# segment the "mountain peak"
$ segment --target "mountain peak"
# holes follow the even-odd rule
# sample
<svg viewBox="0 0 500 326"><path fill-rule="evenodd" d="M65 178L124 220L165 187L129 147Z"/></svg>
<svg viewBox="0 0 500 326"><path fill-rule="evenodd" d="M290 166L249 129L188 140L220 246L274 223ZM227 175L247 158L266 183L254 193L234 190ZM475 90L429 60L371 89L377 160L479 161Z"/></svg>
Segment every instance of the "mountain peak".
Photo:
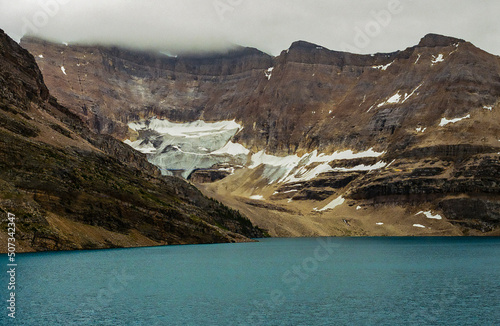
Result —
<svg viewBox="0 0 500 326"><path fill-rule="evenodd" d="M309 49L324 48L316 44L301 40L295 42L294 42L293 42L291 46L290 45L290 50L292 49L296 49L300 48L305 49Z"/></svg>
<svg viewBox="0 0 500 326"><path fill-rule="evenodd" d="M466 42L465 40L452 37L445 36L437 34L430 33L425 36L420 40L419 47L433 47L446 46L453 45L453 44Z"/></svg>

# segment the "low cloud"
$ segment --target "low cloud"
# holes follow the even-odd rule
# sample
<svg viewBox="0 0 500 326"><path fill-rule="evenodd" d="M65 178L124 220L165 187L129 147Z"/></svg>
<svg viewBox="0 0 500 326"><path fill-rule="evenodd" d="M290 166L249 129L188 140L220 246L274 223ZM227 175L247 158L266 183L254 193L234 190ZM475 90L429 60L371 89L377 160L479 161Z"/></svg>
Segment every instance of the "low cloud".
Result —
<svg viewBox="0 0 500 326"><path fill-rule="evenodd" d="M117 0L0 0L0 27L18 41L25 32L55 41L73 43L94 43L157 50L175 54L224 50L235 45L253 46L276 56L294 41L305 40L336 50L350 49L354 52L367 53L395 51L416 44L421 37L430 32L438 33L465 39L490 52L500 55L500 45L497 40L500 30L496 13L500 12L500 2L491 0L474 1L460 0L418 0L370 0L353 2L349 0L317 0L311 3L301 0L145 0L139 1Z"/></svg>

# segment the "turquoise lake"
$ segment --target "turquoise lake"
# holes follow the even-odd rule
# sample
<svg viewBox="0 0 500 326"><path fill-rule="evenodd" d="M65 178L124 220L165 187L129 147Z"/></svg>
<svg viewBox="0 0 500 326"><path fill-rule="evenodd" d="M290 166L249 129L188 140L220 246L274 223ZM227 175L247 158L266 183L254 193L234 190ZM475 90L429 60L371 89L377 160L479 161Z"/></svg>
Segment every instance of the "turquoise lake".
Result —
<svg viewBox="0 0 500 326"><path fill-rule="evenodd" d="M306 238L302 239L264 239L257 243L181 246L93 251L26 254L17 256L16 321L9 320L5 307L0 322L4 325L267 325L500 325L500 238ZM1 280L4 303L7 298L7 276L4 271ZM2 260L5 271L7 262L4 254Z"/></svg>

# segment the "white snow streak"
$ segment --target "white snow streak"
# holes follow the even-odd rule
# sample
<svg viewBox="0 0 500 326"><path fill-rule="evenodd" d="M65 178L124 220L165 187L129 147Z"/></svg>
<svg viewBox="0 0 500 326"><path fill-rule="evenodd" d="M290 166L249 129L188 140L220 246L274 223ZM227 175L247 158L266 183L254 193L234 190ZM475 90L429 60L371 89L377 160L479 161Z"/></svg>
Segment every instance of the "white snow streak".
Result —
<svg viewBox="0 0 500 326"><path fill-rule="evenodd" d="M272 75L272 71L274 70L274 67L270 67L270 69L269 67L265 73L265 75L268 79L269 80L270 80Z"/></svg>
<svg viewBox="0 0 500 326"><path fill-rule="evenodd" d="M418 89L423 85L423 83L418 86L410 93L405 93L404 96L400 95L400 91L399 91L388 99L388 100L377 105L379 108L386 105L391 104L405 103L409 98L413 96ZM371 108L367 111L369 112L372 108Z"/></svg>
<svg viewBox="0 0 500 326"><path fill-rule="evenodd" d="M421 54L418 54L418 58L416 60L414 64L417 64L419 61L421 57Z"/></svg>
<svg viewBox="0 0 500 326"><path fill-rule="evenodd" d="M334 200L324 207L325 208L319 209L315 208L314 211L318 211L321 212L334 209L337 207L342 205L343 203L344 205L345 199L342 197L338 197L338 198Z"/></svg>
<svg viewBox="0 0 500 326"><path fill-rule="evenodd" d="M386 71L395 61L392 62L386 65L372 66L373 69L378 69L384 71Z"/></svg>
<svg viewBox="0 0 500 326"><path fill-rule="evenodd" d="M381 169L386 167L387 163L381 161L373 165L367 166L362 164L351 168L334 168L333 171L338 172L346 172L365 171L371 171Z"/></svg>
<svg viewBox="0 0 500 326"><path fill-rule="evenodd" d="M401 102L403 103L407 101L410 97L414 95L417 90L424 84L422 83L414 89L410 94L405 93L404 100Z"/></svg>
<svg viewBox="0 0 500 326"><path fill-rule="evenodd" d="M467 116L460 118L453 119L449 120L443 117L439 125L440 126L442 127L447 125L451 123L456 123L461 121L467 119L471 118L471 116L469 113Z"/></svg>

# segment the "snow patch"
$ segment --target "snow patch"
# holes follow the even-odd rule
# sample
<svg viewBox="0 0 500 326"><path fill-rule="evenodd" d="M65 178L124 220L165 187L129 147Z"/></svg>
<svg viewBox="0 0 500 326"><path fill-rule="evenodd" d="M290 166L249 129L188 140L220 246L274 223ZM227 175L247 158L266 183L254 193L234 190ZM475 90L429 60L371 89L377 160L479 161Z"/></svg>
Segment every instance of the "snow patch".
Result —
<svg viewBox="0 0 500 326"><path fill-rule="evenodd" d="M387 101L387 103L391 104L395 104L400 102L401 98L401 96L398 91L398 93L394 95L390 98Z"/></svg>
<svg viewBox="0 0 500 326"><path fill-rule="evenodd" d="M357 206L356 210L361 210L363 208L361 206Z"/></svg>
<svg viewBox="0 0 500 326"><path fill-rule="evenodd" d="M375 224L379 226L381 226L385 224L381 222L380 222Z"/></svg>
<svg viewBox="0 0 500 326"><path fill-rule="evenodd" d="M66 74L67 76L66 70L64 66L61 66L61 70L65 76Z"/></svg>
<svg viewBox="0 0 500 326"><path fill-rule="evenodd" d="M255 195L248 197L253 200L264 200L264 196L260 195Z"/></svg>
<svg viewBox="0 0 500 326"><path fill-rule="evenodd" d="M416 216L423 214L429 219L431 219L442 220L442 216L438 214L434 215L431 211L427 211L427 212L422 211L418 213L417 212Z"/></svg>
<svg viewBox="0 0 500 326"><path fill-rule="evenodd" d="M220 168L217 170L221 171L228 172L232 175L234 174L235 170L235 168L234 167L231 167L227 168Z"/></svg>
<svg viewBox="0 0 500 326"><path fill-rule="evenodd" d="M416 128L416 132L419 133L423 133L428 129L426 128L418 127L420 128Z"/></svg>
<svg viewBox="0 0 500 326"><path fill-rule="evenodd" d="M272 75L272 71L274 70L274 67L270 67L270 69L269 67L265 73L265 75L268 79L269 80L270 80Z"/></svg>
<svg viewBox="0 0 500 326"><path fill-rule="evenodd" d="M485 106L482 108L490 111L492 111L493 107L491 106Z"/></svg>
<svg viewBox="0 0 500 326"><path fill-rule="evenodd" d="M377 105L379 108L388 104L396 104L400 102L402 97L399 93L399 90L398 93L397 93L388 99L388 100Z"/></svg>
<svg viewBox="0 0 500 326"><path fill-rule="evenodd" d="M43 59L45 57L41 54L37 56L40 58Z"/></svg>
<svg viewBox="0 0 500 326"><path fill-rule="evenodd" d="M418 89L424 84L422 83L414 89L411 93L405 93L404 96L400 94L400 90L386 101L377 105L377 107L381 107L386 105L391 104L405 103L409 98L413 96ZM367 111L369 112L372 108L371 108Z"/></svg>
<svg viewBox="0 0 500 326"><path fill-rule="evenodd" d="M317 208L313 209L316 211L322 212L324 211L331 210L343 204L344 204L345 200L343 197L338 197L338 198L334 200L327 205L323 208L318 210Z"/></svg>
<svg viewBox="0 0 500 326"><path fill-rule="evenodd" d="M436 58L436 56L433 56L434 60L433 58L432 63L433 65L444 61L444 57L443 54L439 54Z"/></svg>
<svg viewBox="0 0 500 326"><path fill-rule="evenodd" d="M451 123L456 123L461 121L467 119L471 118L471 116L469 113L467 116L460 118L453 119L449 120L443 117L439 125L440 126L442 127L447 125Z"/></svg>
<svg viewBox="0 0 500 326"><path fill-rule="evenodd" d="M413 227L422 228L427 228L423 225L419 224L413 224Z"/></svg>

